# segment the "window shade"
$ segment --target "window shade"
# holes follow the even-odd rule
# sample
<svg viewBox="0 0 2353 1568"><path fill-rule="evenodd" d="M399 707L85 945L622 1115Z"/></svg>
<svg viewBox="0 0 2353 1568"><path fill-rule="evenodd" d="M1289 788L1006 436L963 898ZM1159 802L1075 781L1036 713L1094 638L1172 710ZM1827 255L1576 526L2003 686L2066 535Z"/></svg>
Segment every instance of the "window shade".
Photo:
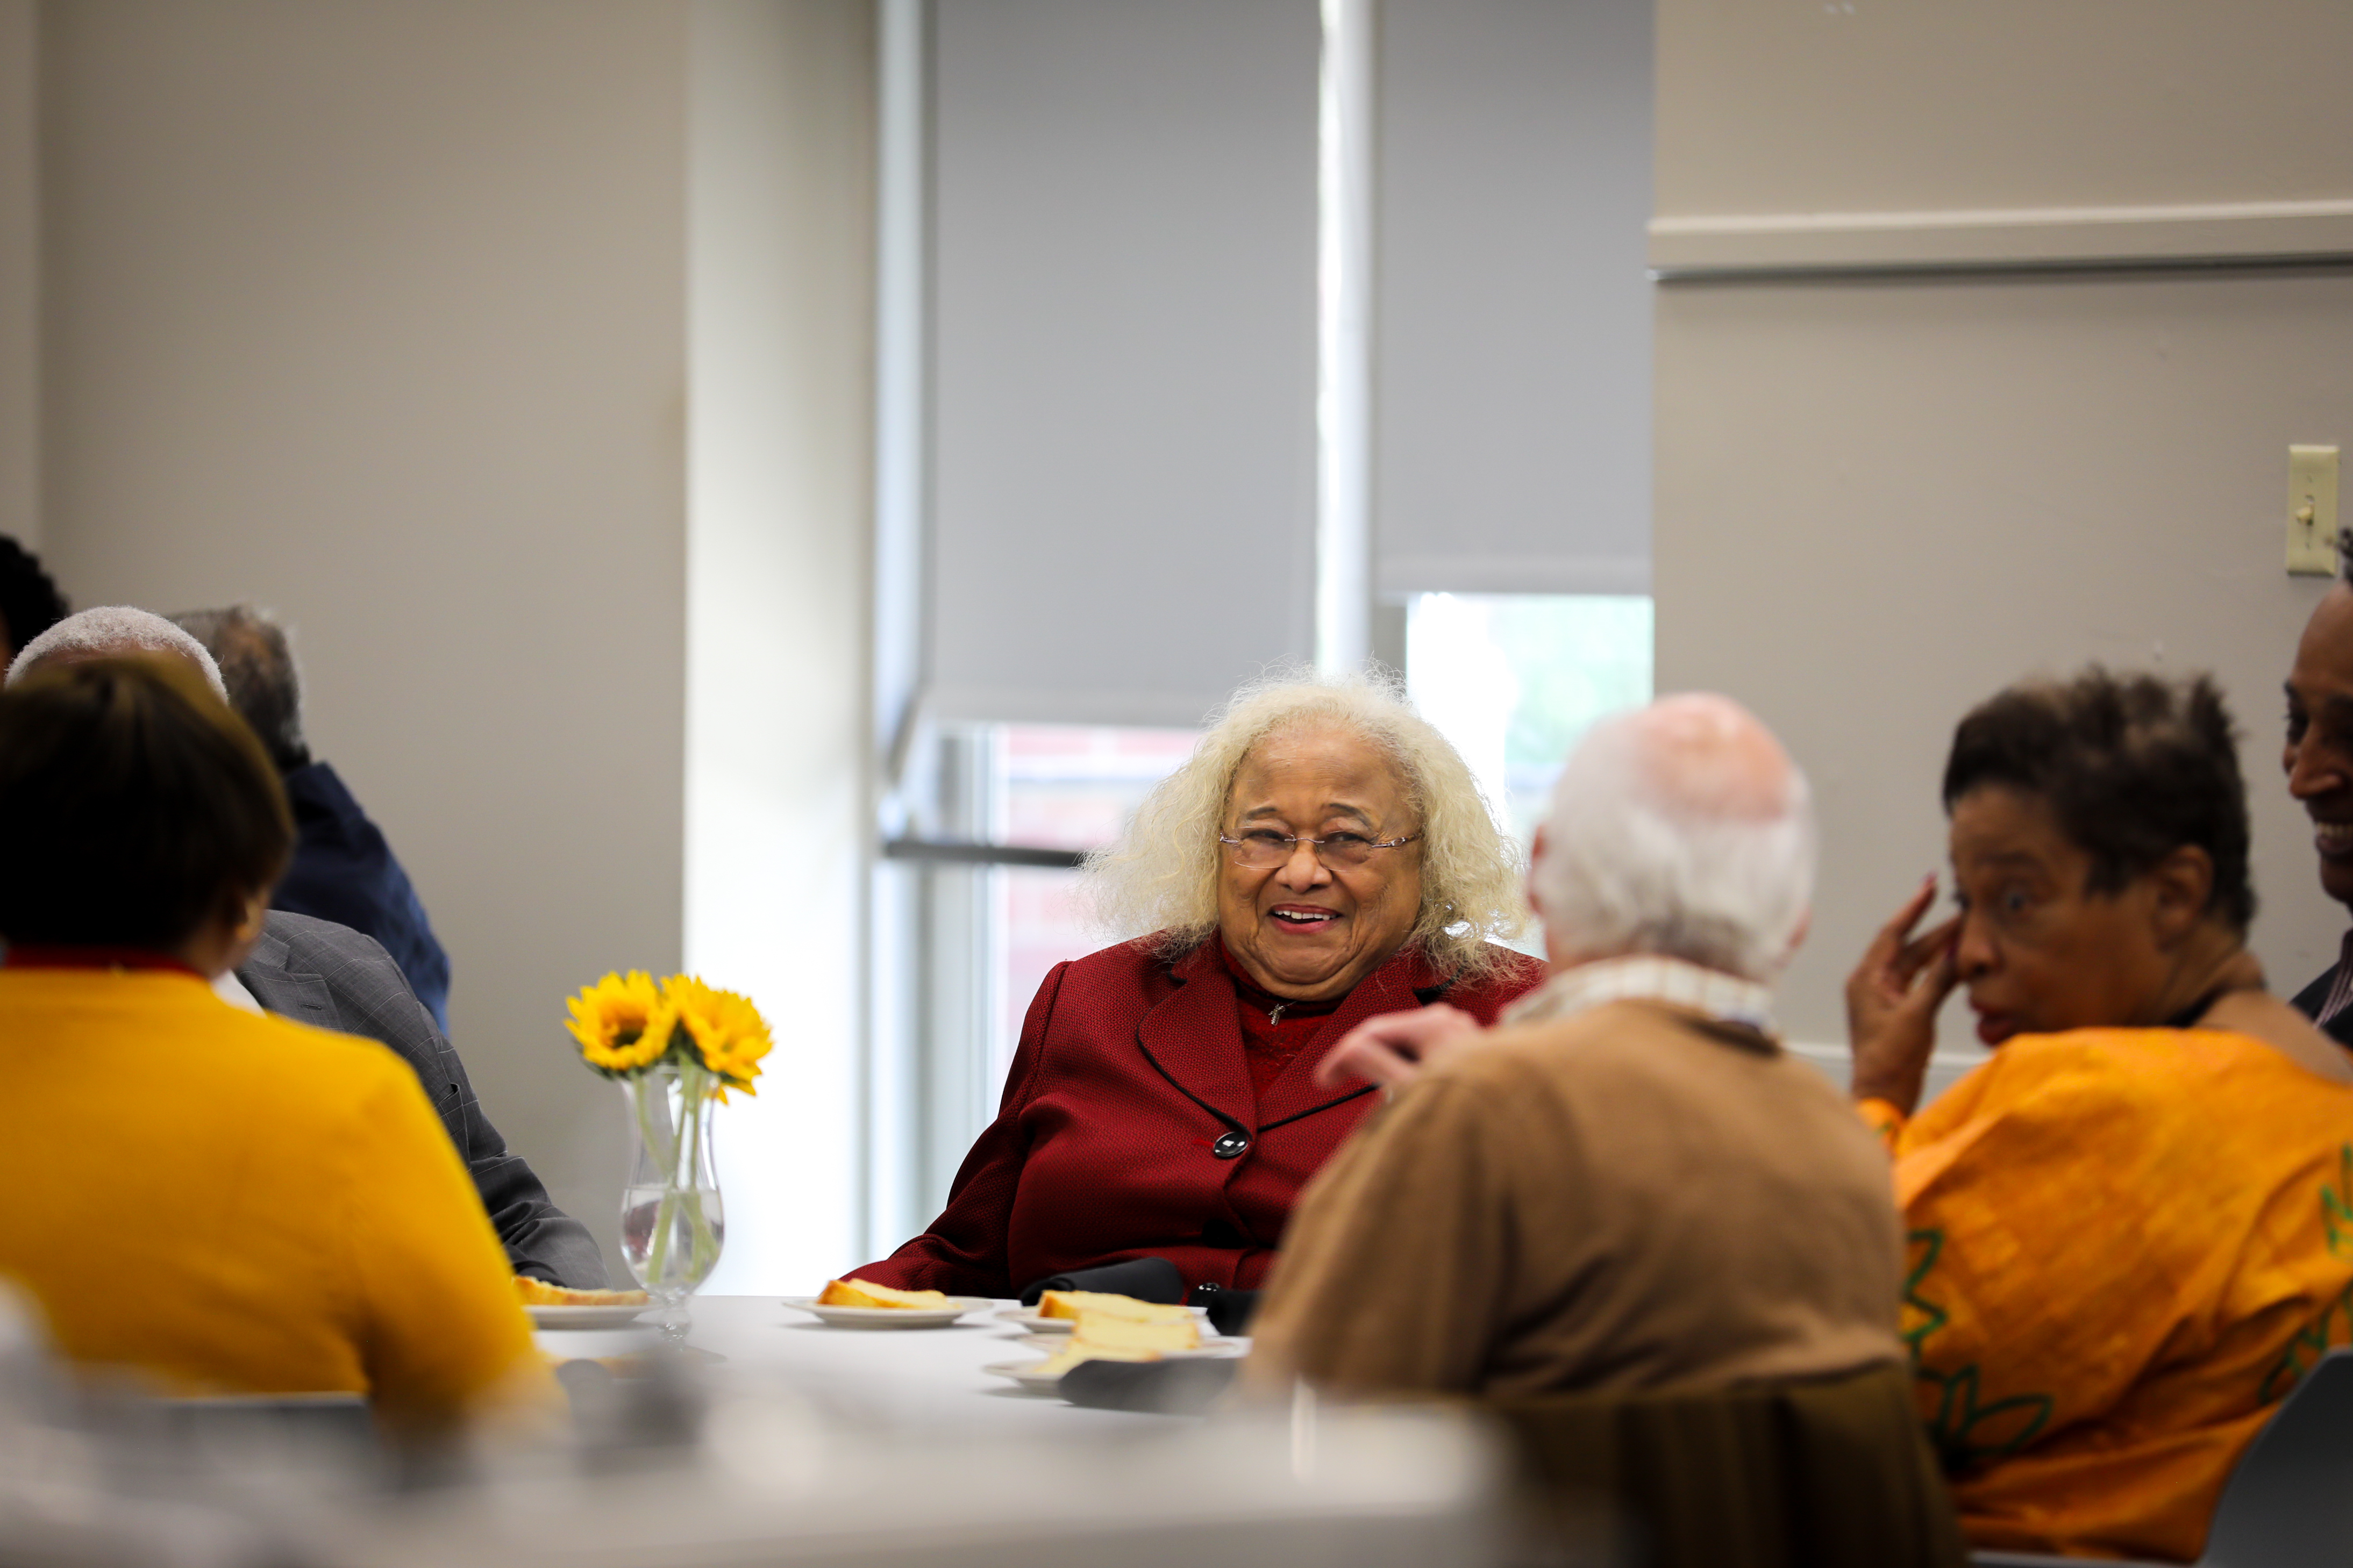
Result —
<svg viewBox="0 0 2353 1568"><path fill-rule="evenodd" d="M1192 725L1243 679L1311 652L1314 477L1317 8L1304 0L1210 0L1117 5L1099 0L948 0L933 7L929 713L946 719Z"/></svg>
<svg viewBox="0 0 2353 1568"><path fill-rule="evenodd" d="M1376 292L1375 581L1377 591L1641 593L1649 591L1651 286L1645 269L1645 224L1651 207L1651 5L1641 0L1382 0L1379 55Z"/></svg>

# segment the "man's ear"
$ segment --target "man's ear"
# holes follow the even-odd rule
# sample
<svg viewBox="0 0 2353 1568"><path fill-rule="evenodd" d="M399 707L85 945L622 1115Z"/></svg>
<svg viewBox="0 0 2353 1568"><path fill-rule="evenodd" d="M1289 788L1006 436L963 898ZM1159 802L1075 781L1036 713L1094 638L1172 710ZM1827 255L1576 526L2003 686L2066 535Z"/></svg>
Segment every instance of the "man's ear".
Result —
<svg viewBox="0 0 2353 1568"><path fill-rule="evenodd" d="M1781 956L1781 962L1784 966L1793 958L1810 934L1812 913L1810 904L1800 914L1793 928L1788 941Z"/></svg>
<svg viewBox="0 0 2353 1568"><path fill-rule="evenodd" d="M1540 921L1545 918L1537 889L1536 868L1546 854L1546 837L1545 825L1539 824L1535 834L1525 884L1525 894L1527 906Z"/></svg>
<svg viewBox="0 0 2353 1568"><path fill-rule="evenodd" d="M2214 873L2211 856L2200 847L2183 845L2171 851L2144 876L2159 941L2168 944L2180 941L2201 921L2208 911L2213 891Z"/></svg>

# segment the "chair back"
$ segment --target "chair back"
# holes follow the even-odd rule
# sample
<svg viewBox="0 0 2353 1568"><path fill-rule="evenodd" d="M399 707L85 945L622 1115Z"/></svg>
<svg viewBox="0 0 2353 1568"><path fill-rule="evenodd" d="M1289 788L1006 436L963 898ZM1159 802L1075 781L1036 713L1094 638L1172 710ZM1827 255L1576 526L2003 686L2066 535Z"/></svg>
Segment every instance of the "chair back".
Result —
<svg viewBox="0 0 2353 1568"><path fill-rule="evenodd" d="M2339 1348L2326 1354L2258 1434L2233 1470L2217 1505L2201 1563L2205 1568L2300 1568L2304 1565L2353 1563L2353 1348Z"/></svg>
<svg viewBox="0 0 2353 1568"><path fill-rule="evenodd" d="M1512 1435L1539 1508L1564 1533L1589 1538L1597 1508L1614 1517L1628 1561L1659 1568L1957 1568L1967 1560L1949 1498L1920 1425L1907 1367L1887 1363L1833 1376L1667 1393L1561 1394L1484 1401Z"/></svg>

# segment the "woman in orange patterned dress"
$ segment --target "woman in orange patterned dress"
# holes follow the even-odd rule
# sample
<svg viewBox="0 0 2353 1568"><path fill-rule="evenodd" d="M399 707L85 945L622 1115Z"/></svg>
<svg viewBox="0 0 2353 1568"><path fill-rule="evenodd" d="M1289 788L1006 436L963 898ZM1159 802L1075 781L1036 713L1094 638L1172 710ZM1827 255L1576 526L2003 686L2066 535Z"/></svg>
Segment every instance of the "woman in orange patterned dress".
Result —
<svg viewBox="0 0 2353 1568"><path fill-rule="evenodd" d="M2068 682L2020 685L1982 704L1959 725L1944 780L1958 913L1915 937L1936 891L1931 878L1880 934L1848 984L1856 1100L1889 1142L1912 1250L1904 1315L1923 1414L1944 1455L1969 1538L1979 1547L2188 1560L2197 1556L2228 1472L2276 1405L2325 1350L2353 1335L2353 1062L2263 985L2243 941L2253 913L2245 804L2231 721L2211 682L2115 677L2095 668ZM1938 1004L1964 985L1992 1058L1916 1111Z"/></svg>

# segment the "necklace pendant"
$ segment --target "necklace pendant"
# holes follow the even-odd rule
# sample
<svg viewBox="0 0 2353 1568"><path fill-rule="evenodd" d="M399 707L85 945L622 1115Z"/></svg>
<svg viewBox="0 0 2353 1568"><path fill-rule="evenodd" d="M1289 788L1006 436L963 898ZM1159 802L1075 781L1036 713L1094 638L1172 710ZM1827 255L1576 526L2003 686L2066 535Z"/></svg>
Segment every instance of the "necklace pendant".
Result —
<svg viewBox="0 0 2353 1568"><path fill-rule="evenodd" d="M1269 1021L1271 1026L1279 1024L1282 1014L1293 1004L1286 1002L1276 1005L1269 1009Z"/></svg>

